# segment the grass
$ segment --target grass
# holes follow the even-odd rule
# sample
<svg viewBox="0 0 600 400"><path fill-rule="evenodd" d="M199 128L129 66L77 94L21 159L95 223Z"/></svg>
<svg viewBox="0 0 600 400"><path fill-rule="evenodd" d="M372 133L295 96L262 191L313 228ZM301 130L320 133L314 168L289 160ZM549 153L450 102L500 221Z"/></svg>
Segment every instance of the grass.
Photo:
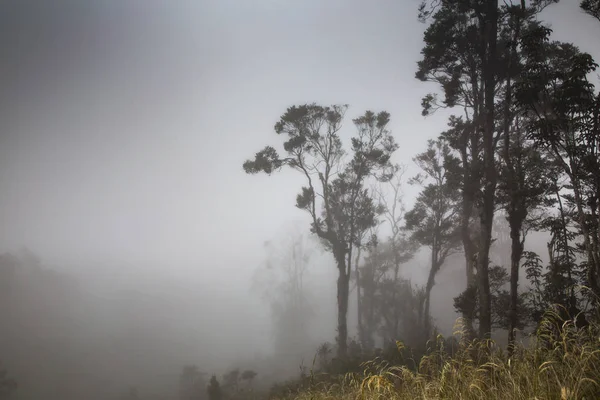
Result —
<svg viewBox="0 0 600 400"><path fill-rule="evenodd" d="M395 365L378 358L362 364L362 372L336 376L312 373L294 390L274 398L306 400L370 399L427 400L432 399L497 400L530 399L585 400L600 399L600 325L596 323L578 329L571 320L564 322L558 318L558 314L549 312L541 323L532 342L528 347L518 344L510 357L492 341L460 341L454 351L448 351L448 341L439 336L426 356L421 357L415 369L402 365ZM398 342L398 352L407 352L402 343ZM456 335L462 336L459 328Z"/></svg>

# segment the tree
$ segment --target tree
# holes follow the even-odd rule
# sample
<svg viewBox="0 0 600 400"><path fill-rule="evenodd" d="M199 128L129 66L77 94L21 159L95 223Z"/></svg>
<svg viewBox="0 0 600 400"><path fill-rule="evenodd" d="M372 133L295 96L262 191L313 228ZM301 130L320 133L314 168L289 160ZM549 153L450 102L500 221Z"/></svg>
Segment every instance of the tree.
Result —
<svg viewBox="0 0 600 400"><path fill-rule="evenodd" d="M217 379L216 375L213 374L210 379L209 384L207 388L207 392L209 400L221 400L223 396L222 395L222 391L219 383Z"/></svg>
<svg viewBox="0 0 600 400"><path fill-rule="evenodd" d="M595 18L600 21L600 0L583 0L580 5L581 9L589 15Z"/></svg>
<svg viewBox="0 0 600 400"><path fill-rule="evenodd" d="M309 238L300 231L297 226L284 235L279 235L280 239L276 241L265 242L265 246L268 252L268 257L264 265L256 271L254 285L271 307L274 335L274 350L277 355L288 361L292 357L299 358L311 346L309 328L312 312L304 282L309 268L311 254Z"/></svg>
<svg viewBox="0 0 600 400"><path fill-rule="evenodd" d="M498 139L495 125L496 111L496 95L498 51L498 0L481 0L473 1L462 0L449 2L434 2L429 6L424 0L419 10L421 19L431 17L433 21L424 33L425 46L422 51L423 58L418 64L417 78L438 83L446 96L442 105L438 104L436 95L428 95L423 99L424 115L440 106L449 107L462 106L467 121L455 117L450 121L454 134L453 145L460 151L463 167L463 214L461 223L466 262L468 286L475 284L472 272L472 264L476 254L478 292L481 297L480 336L488 336L491 328L490 300L488 270L489 252L494 213L495 192L497 179L495 162L496 146ZM469 231L470 221L476 200L479 207L479 239L477 244L470 238Z"/></svg>
<svg viewBox="0 0 600 400"><path fill-rule="evenodd" d="M547 244L548 250L548 264L544 271L542 262L538 255L532 252L525 252L527 277L532 285L532 289L528 294L529 306L532 320L537 322L541 320L547 310L558 305L562 311L566 310L571 318L578 317L580 311L585 309L584 300L574 288L578 285L585 285L587 264L579 262L585 254L583 246L576 241L581 237L577 229L577 217L574 206L565 194L565 185L559 181L556 169L553 169L549 190L554 197L557 210L542 220L537 228L550 232L550 240Z"/></svg>
<svg viewBox="0 0 600 400"><path fill-rule="evenodd" d="M552 204L545 199L551 183L546 179L548 171L548 162L531 141L526 139L522 126L517 119L509 132L505 132L505 143L503 155L503 166L500 172L499 193L499 201L505 212L505 216L509 226L511 247L510 252L510 294L508 335L509 349L510 351L515 340L515 330L517 325L518 305L519 300L518 289L519 272L524 251L527 232L535 225L536 220L540 216L535 211Z"/></svg>
<svg viewBox="0 0 600 400"><path fill-rule="evenodd" d="M378 296L379 285L385 274L388 267L389 257L389 247L384 244L379 244L370 249L362 264L357 266L359 270L356 275L357 293L360 299L359 303L360 315L359 333L361 344L365 350L369 350L375 347L375 335L380 328L381 324L379 311Z"/></svg>
<svg viewBox="0 0 600 400"><path fill-rule="evenodd" d="M401 339L407 343L419 343L415 340L415 335L421 338L417 330L420 299L419 292L415 291L412 284L401 277L396 268L397 256L398 252L404 255L400 262L400 266L410 259L415 249L413 243L409 241L397 243L394 247L389 239L370 248L360 267L360 278L358 285L361 289L361 300L364 331L362 339L363 349L372 350L378 337L384 346L395 345L395 341Z"/></svg>
<svg viewBox="0 0 600 400"><path fill-rule="evenodd" d="M430 335L430 304L431 292L435 283L435 277L446 260L460 245L460 237L457 231L459 195L458 189L447 180L446 166L456 161L451 155L449 146L441 140L429 140L427 151L417 156L414 160L424 173L413 178L413 182L424 186L414 206L405 216L406 224L406 229L412 232L412 238L421 245L429 247L431 251L431 259L429 276L426 284L423 311L423 327L426 335Z"/></svg>
<svg viewBox="0 0 600 400"><path fill-rule="evenodd" d="M188 365L183 367L179 381L179 400L199 400L205 398L205 390L206 386L205 377L206 374L200 371L196 365Z"/></svg>
<svg viewBox="0 0 600 400"><path fill-rule="evenodd" d="M245 381L246 381L251 385L254 379L257 375L257 374L255 371L251 370L245 370L242 372L241 379Z"/></svg>
<svg viewBox="0 0 600 400"><path fill-rule="evenodd" d="M510 288L508 322L508 336L509 352L512 351L518 319L518 305L520 301L518 291L519 269L524 249L525 237L532 224L532 212L543 206L550 206L551 203L544 202L549 185L546 176L550 163L534 142L527 138L525 126L527 122L519 118L520 110L514 99L515 86L519 84L524 60L522 49L520 45L523 33L536 28L540 22L532 18L536 15L536 9L526 7L524 2L519 5L506 7L503 18L506 28L501 31L504 54L500 68L500 76L504 79L503 94L501 99L503 111L502 124L503 145L499 151L501 166L499 170L498 202L504 211L509 226L510 238Z"/></svg>
<svg viewBox="0 0 600 400"><path fill-rule="evenodd" d="M523 157L523 147L522 132L518 122L513 124L515 117L513 107L513 82L519 70L519 58L517 47L526 13L527 12L524 1L520 7L507 7L507 23L510 28L507 39L506 61L503 66L503 72L505 83L503 105L504 110L503 123L504 148L503 157L503 168L500 178L500 186L504 185L505 192L508 198L506 210L510 231L511 242L510 281L509 351L511 353L514 343L517 318L518 285L519 269L521 258L524 248L524 236L521 232L529 210L527 202L531 199L526 197L532 193L530 184L526 186L525 179L527 167L522 165ZM529 156L535 156L536 152L530 152ZM539 172L534 178L540 178ZM539 198L533 195L534 200ZM533 190L540 187L536 185Z"/></svg>
<svg viewBox="0 0 600 400"><path fill-rule="evenodd" d="M497 0L423 2L419 12L422 19L431 18L432 22L425 33L425 46L422 52L423 58L419 63L418 78L439 83L445 95L444 103L439 103L435 95L427 95L423 101L424 113L429 113L439 107L462 106L465 118L453 116L450 120L450 130L444 133L444 137L460 156L461 164L462 215L461 222L462 238L467 267L468 286L475 283L470 263L476 264L478 291L472 291L480 296L479 333L482 337L489 336L491 328L491 304L489 274L489 260L493 225L497 202L498 168L498 143L504 136L509 144L514 115L515 97L513 91L514 81L519 72L522 57L517 48L524 24L531 24L538 13L553 0L532 1L528 7L524 0L516 5L506 1L500 8ZM473 240L469 233L471 217L475 207L479 214L478 240Z"/></svg>
<svg viewBox="0 0 600 400"><path fill-rule="evenodd" d="M359 339L361 345L363 349L371 349L373 345L372 340L372 332L373 326L369 325L368 318L365 318L365 303L364 305L365 296L361 292L363 289L363 280L361 276L361 262L364 258L363 249L370 251L379 244L376 233L371 233L370 238L365 244L364 242L368 232L365 231L356 244L357 249L356 256L354 263L355 274L354 275L357 303L357 323Z"/></svg>
<svg viewBox="0 0 600 400"><path fill-rule="evenodd" d="M253 160L246 161L243 166L246 172L252 174L263 172L269 174L286 166L304 175L307 186L303 187L295 205L308 213L311 218L311 232L317 235L333 256L338 270L337 294L338 312L338 355L343 359L347 352L347 318L349 291L349 282L352 270L353 250L364 232L376 225L377 209L369 192L365 187L366 181L371 178L383 179L381 172L389 167L391 154L398 148L387 127L391 116L386 112L375 113L368 111L362 116L353 120L358 134L351 139L351 159L344 163L345 152L339 133L347 106L334 105L330 107L308 104L289 108L275 125L275 133L288 135L283 147L288 156L281 159L274 147L268 146L256 154Z"/></svg>
<svg viewBox="0 0 600 400"><path fill-rule="evenodd" d="M483 86L481 68L481 40L477 40L479 34L473 11L468 9L462 2L433 3L428 7L427 1L423 1L420 8L420 19L425 20L431 18L431 22L424 34L425 45L421 51L422 59L418 62L417 79L437 83L443 91L444 99L440 103L437 94L428 94L422 99L423 115L428 115L440 108L463 107L464 117L451 116L449 122L450 129L442 134L452 148L459 152L461 164L456 179L461 188L461 231L466 267L467 286L475 284L472 262L477 251L475 238L472 234L472 220L481 178L480 160L481 156L481 139L480 134L481 116L483 112Z"/></svg>
<svg viewBox="0 0 600 400"><path fill-rule="evenodd" d="M499 59L497 51L498 29L498 0L486 0L482 12L479 16L479 25L482 33L481 37L483 44L482 71L484 87L484 119L482 132L483 142L482 206L480 212L480 238L477 267L478 281L478 289L480 300L479 337L489 337L492 329L491 300L489 272L489 252L492 240L491 234L493 225L495 208L495 194L497 182L497 173L495 159L498 136L495 128L496 108L496 89L497 73L495 69Z"/></svg>
<svg viewBox="0 0 600 400"><path fill-rule="evenodd" d="M532 140L539 146L545 149L568 179L568 194L559 195L572 203L575 209L575 219L583 244L586 256L587 283L596 295L600 294L600 128L600 95L595 93L595 86L588 81L587 75L596 69L597 65L589 54L580 52L578 48L571 44L549 41L551 30L543 25L539 25L523 38L523 47L526 59L522 81L518 85L516 94L524 116L529 117L527 131Z"/></svg>
<svg viewBox="0 0 600 400"><path fill-rule="evenodd" d="M238 392L238 387L240 379L241 372L239 368L236 368L226 373L223 377L223 388L227 393L232 394Z"/></svg>
<svg viewBox="0 0 600 400"><path fill-rule="evenodd" d="M404 280L400 277L400 267L412 258L418 249L418 244L408 236L404 223L405 209L402 190L404 169L401 165L394 165L389 172L390 179L380 183L375 190L382 210L382 215L390 230L390 234L382 244L376 243L377 248L370 246L370 259L369 266L365 269L370 279L362 280L366 290L369 285L371 296L378 292L381 297L379 301L383 304L378 305L380 315L383 319L384 341L393 341L400 337L400 325L405 315L406 307L400 304L399 297L403 297L402 292ZM373 319L373 309L371 309L370 321ZM377 327L373 326L372 331Z"/></svg>
<svg viewBox="0 0 600 400"><path fill-rule="evenodd" d="M423 336L420 327L420 322L422 319L422 312L421 305L423 304L424 292L420 289L415 287L410 280L399 278L396 279L388 273L383 275L377 287L376 310L382 323L380 333L384 346L389 347L396 348L396 341L400 340L407 345L415 347L419 347L423 345Z"/></svg>
<svg viewBox="0 0 600 400"><path fill-rule="evenodd" d="M503 266L497 265L493 265L489 270L490 283L491 323L493 329L508 329L510 322L510 295L508 291L504 289L510 280L509 274ZM480 298L477 292L478 286L471 286L454 299L454 307L458 311L474 320L479 319L480 307ZM523 329L528 320L527 293L520 293L517 302L517 316L515 324L517 329Z"/></svg>

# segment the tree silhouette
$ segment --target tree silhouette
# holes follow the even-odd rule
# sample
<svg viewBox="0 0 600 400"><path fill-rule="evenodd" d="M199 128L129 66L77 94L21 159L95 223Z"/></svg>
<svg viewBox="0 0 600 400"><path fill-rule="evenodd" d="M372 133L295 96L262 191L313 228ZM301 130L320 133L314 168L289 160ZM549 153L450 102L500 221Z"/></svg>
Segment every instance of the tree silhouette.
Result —
<svg viewBox="0 0 600 400"><path fill-rule="evenodd" d="M207 392L209 400L221 400L223 397L221 388L216 376L216 375L213 374L210 380L207 388Z"/></svg>
<svg viewBox="0 0 600 400"><path fill-rule="evenodd" d="M351 159L344 163L345 152L339 133L347 106L334 105L330 107L309 104L288 108L275 125L276 134L286 134L288 139L283 146L288 157L281 158L273 147L268 146L256 154L253 160L246 161L243 166L246 172L252 174L263 172L269 174L283 167L289 167L305 177L306 185L297 197L296 206L311 215L311 231L316 234L333 256L338 270L337 292L338 314L337 335L338 356L344 359L347 353L347 318L349 294L349 282L352 269L353 251L366 231L376 225L377 208L365 185L368 179L385 179L384 172L390 165L390 157L398 147L387 128L391 116L385 112L375 113L368 111L362 116L352 120L358 132L351 140Z"/></svg>
<svg viewBox="0 0 600 400"><path fill-rule="evenodd" d="M580 5L581 9L589 15L595 18L599 21L600 21L600 0L583 0Z"/></svg>
<svg viewBox="0 0 600 400"><path fill-rule="evenodd" d="M205 398L205 390L206 386L205 377L206 374L200 371L198 367L194 365L188 365L183 367L179 380L179 396L180 400L195 400Z"/></svg>
<svg viewBox="0 0 600 400"><path fill-rule="evenodd" d="M518 86L516 94L524 116L528 117L527 132L537 145L547 150L548 154L559 166L562 173L567 177L569 184L569 195L557 195L563 197L574 206L575 211L574 215L587 258L587 283L596 295L600 294L600 210L600 100L600 94L596 94L594 85L588 80L587 75L597 69L597 65L590 55L582 52L572 44L549 41L550 29L541 25L529 32L522 42L526 59L522 80Z"/></svg>
<svg viewBox="0 0 600 400"><path fill-rule="evenodd" d="M312 311L304 281L308 271L311 254L309 237L303 234L296 225L293 229L279 236L278 240L265 243L265 247L268 252L267 260L262 267L257 270L254 276L253 288L259 291L264 300L270 305L272 314L275 353L287 361L303 354L310 342L309 327Z"/></svg>
<svg viewBox="0 0 600 400"><path fill-rule="evenodd" d="M406 229L412 232L412 238L422 245L431 248L431 258L430 269L426 285L422 317L423 321L423 328L426 335L430 335L430 304L431 292L435 283L435 277L447 258L456 251L460 244L460 238L458 230L459 200L459 193L456 187L448 179L447 166L456 161L451 155L449 146L441 140L434 141L430 139L427 151L415 157L415 161L423 171L421 175L416 176L412 181L424 186L412 209L406 213Z"/></svg>

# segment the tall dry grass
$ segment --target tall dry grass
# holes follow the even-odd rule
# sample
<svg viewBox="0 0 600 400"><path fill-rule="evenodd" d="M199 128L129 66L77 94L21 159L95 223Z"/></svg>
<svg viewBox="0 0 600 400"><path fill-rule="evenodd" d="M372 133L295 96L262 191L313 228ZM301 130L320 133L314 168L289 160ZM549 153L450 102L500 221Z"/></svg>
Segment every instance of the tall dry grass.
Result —
<svg viewBox="0 0 600 400"><path fill-rule="evenodd" d="M450 355L446 340L439 335L433 349L417 363L419 368L414 369L401 365L393 365L381 359L376 359L362 364L363 372L338 376L324 376L311 373L304 384L295 391L278 398L293 399L366 399L392 399L405 400L424 399L505 400L526 399L593 400L600 399L600 325L594 322L583 328L577 328L572 320L563 321L558 312L550 311L540 324L530 345L517 344L511 357L491 340L479 341L459 341L458 348ZM454 334L463 338L460 323ZM406 351L402 343L398 342L398 352Z"/></svg>

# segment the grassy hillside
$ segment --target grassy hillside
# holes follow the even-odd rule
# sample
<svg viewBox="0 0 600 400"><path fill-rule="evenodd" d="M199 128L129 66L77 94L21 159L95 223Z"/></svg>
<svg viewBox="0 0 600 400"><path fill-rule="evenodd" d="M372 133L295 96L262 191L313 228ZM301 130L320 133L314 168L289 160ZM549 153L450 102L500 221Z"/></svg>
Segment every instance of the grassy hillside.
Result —
<svg viewBox="0 0 600 400"><path fill-rule="evenodd" d="M548 314L538 329L530 347L518 346L511 358L492 341L454 341L438 337L435 342L430 343L430 351L411 367L411 362L395 363L379 358L362 364L362 372L340 375L312 372L296 383L278 391L273 397L280 399L453 399L483 399L487 400L538 399L600 399L600 326L596 322L583 327L576 327L573 321L563 321L555 314ZM411 360L410 351L398 341L398 350L406 361ZM456 335L462 336L459 328Z"/></svg>

